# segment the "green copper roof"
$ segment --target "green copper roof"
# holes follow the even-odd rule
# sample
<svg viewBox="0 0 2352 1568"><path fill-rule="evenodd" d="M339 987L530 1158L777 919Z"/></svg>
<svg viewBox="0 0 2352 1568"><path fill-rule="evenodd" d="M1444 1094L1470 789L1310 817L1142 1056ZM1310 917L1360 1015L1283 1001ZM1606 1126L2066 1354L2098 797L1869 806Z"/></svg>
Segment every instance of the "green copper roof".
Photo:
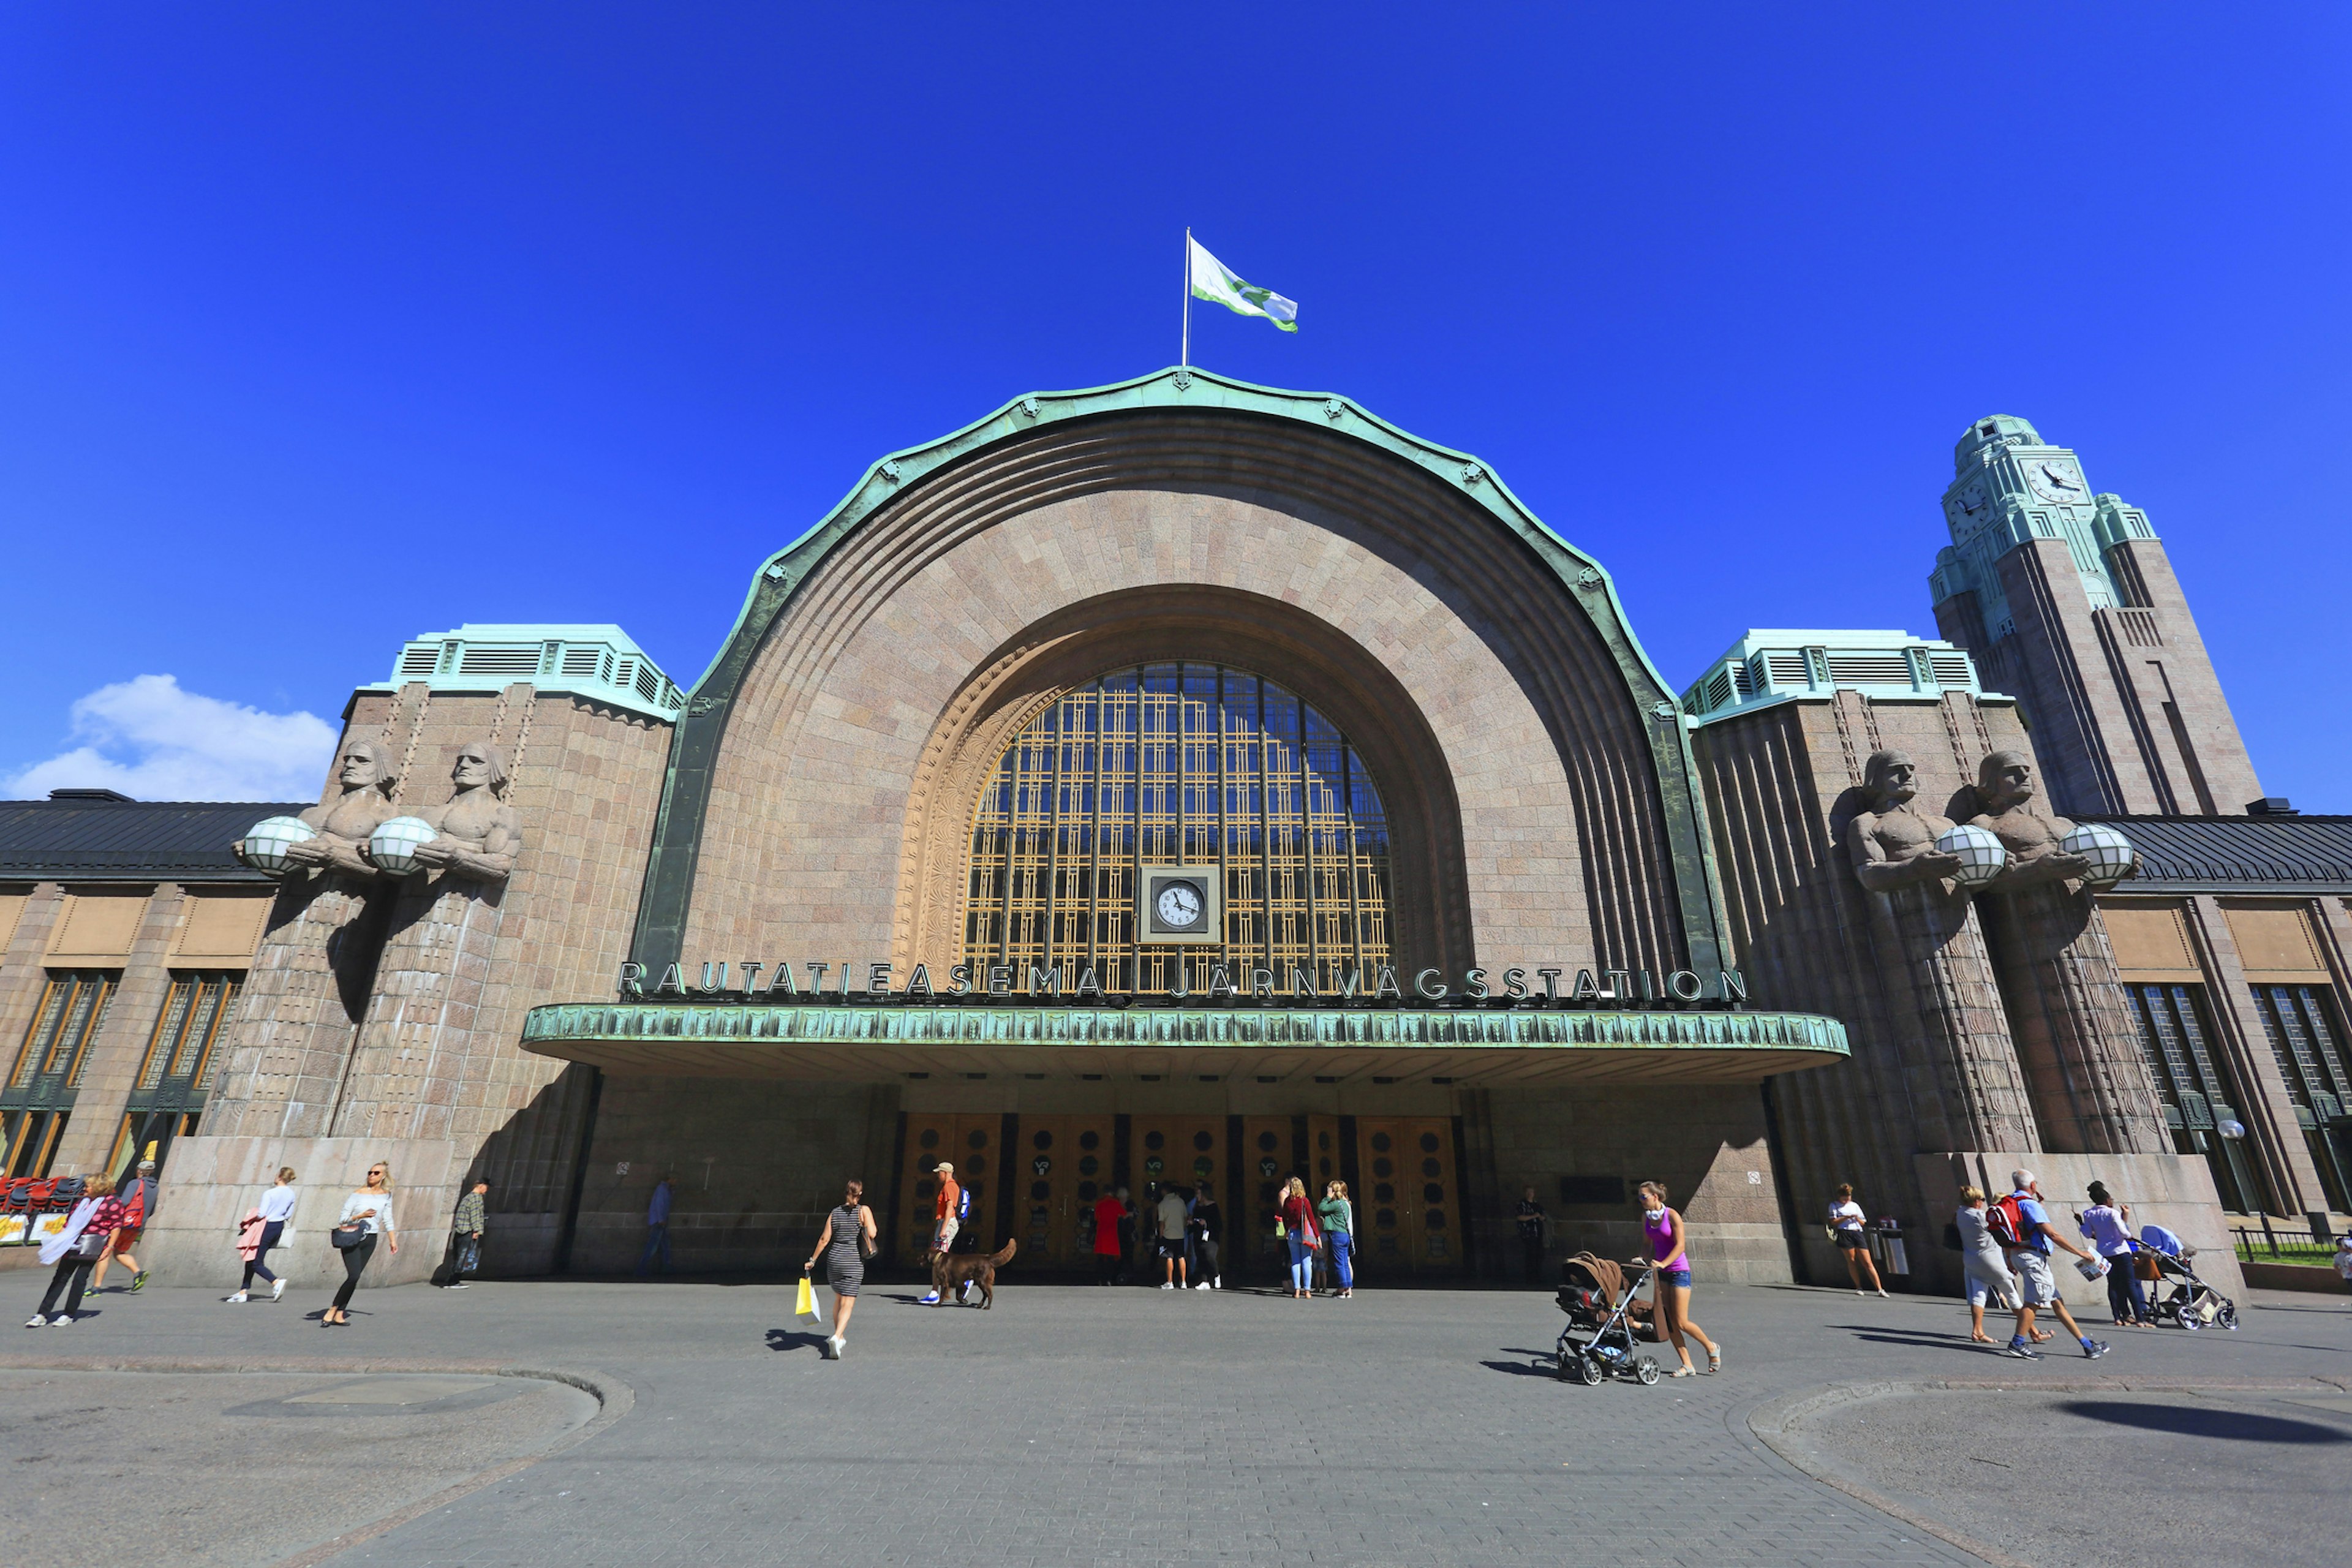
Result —
<svg viewBox="0 0 2352 1568"><path fill-rule="evenodd" d="M521 681L541 691L571 692L667 721L676 720L685 697L639 646L617 626L606 624L467 624L452 630L421 635L403 646L389 679L359 689L384 692L417 681L436 691L494 691Z"/></svg>

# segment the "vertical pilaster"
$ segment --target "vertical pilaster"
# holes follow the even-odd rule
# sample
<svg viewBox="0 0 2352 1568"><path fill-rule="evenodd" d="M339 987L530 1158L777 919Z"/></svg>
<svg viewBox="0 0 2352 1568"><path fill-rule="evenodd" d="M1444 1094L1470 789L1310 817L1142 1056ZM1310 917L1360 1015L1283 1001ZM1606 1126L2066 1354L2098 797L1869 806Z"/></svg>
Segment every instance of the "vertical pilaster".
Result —
<svg viewBox="0 0 2352 1568"><path fill-rule="evenodd" d="M2274 1212L2294 1215L2326 1206L2325 1191L2294 1112L2294 1100L2279 1071L2228 921L2217 898L2204 894L2188 900L2188 917L2192 937L2201 950L2204 971L2214 982L2208 997L2215 1031L2243 1103L2231 1106L2247 1130L2246 1143L2263 1176Z"/></svg>
<svg viewBox="0 0 2352 1568"><path fill-rule="evenodd" d="M228 1059L207 1107L207 1135L321 1137L350 1064L380 938L377 910L389 905L390 889L371 889L338 873L289 877L280 889L228 1035Z"/></svg>
<svg viewBox="0 0 2352 1568"><path fill-rule="evenodd" d="M168 955L187 900L177 884L158 884L147 902L103 1021L87 1050L76 1088L74 1111L56 1151L54 1169L79 1174L107 1168L131 1089L169 989Z"/></svg>
<svg viewBox="0 0 2352 1568"><path fill-rule="evenodd" d="M1927 883L1874 895L1874 946L1885 947L1878 971L1911 1015L1902 1057L1917 1124L1917 1146L1921 1151L2037 1150L2042 1146L2023 1072L2003 1013L1997 978L1973 905L1967 894L1945 892L1942 883Z"/></svg>

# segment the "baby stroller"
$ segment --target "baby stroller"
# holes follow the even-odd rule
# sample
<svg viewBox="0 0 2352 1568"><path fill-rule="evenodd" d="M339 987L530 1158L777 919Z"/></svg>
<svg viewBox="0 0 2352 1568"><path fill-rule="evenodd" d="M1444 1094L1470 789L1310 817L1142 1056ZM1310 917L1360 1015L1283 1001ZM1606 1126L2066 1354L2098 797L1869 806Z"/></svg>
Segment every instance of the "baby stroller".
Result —
<svg viewBox="0 0 2352 1568"><path fill-rule="evenodd" d="M1645 1267L1629 1282L1621 1266L1588 1252L1570 1256L1563 1262L1563 1282L1555 1300L1570 1320L1556 1343L1557 1378L1593 1387L1606 1376L1632 1379L1646 1386L1657 1383L1661 1369L1652 1356L1634 1354L1632 1329L1633 1298L1653 1271Z"/></svg>
<svg viewBox="0 0 2352 1568"><path fill-rule="evenodd" d="M2152 1317L2157 1323L2173 1321L2185 1330L2197 1331L2212 1325L2233 1331L2238 1327L2236 1305L2199 1277L2189 1260L2197 1249L2184 1246L2178 1237L2162 1226L2144 1226L2140 1240L2135 1243L2134 1262L2142 1257L2152 1258L2159 1277L2158 1287L2150 1290ZM2158 1294L2167 1282L2172 1287L2168 1294Z"/></svg>

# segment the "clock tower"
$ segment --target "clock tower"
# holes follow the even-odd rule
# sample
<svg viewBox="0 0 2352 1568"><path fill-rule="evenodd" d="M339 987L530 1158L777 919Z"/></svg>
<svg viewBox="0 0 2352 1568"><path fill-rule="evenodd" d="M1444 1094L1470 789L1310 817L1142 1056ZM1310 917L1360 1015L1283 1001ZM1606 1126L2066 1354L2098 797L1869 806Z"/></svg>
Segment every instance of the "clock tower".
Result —
<svg viewBox="0 0 2352 1568"><path fill-rule="evenodd" d="M1930 583L1942 635L1975 654L1984 684L2018 697L2049 779L2053 808L2066 815L2158 814L2223 816L2266 809L2249 758L2181 590L2145 513L2112 495L2091 492L2074 451L2048 444L2023 418L1993 415L1972 423L1955 448L1955 476L1942 500L1952 543L1939 552Z"/></svg>

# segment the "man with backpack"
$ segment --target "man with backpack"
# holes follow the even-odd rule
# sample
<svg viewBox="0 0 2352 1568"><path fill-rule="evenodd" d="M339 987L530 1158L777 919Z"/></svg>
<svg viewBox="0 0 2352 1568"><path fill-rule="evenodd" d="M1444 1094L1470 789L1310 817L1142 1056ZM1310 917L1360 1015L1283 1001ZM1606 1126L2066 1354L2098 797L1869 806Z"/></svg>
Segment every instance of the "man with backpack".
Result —
<svg viewBox="0 0 2352 1568"><path fill-rule="evenodd" d="M2094 1256L2074 1245L2051 1225L2032 1172L2021 1169L2011 1172L2013 1191L1988 1207L1987 1230L2001 1247L2021 1289L2017 1328L2004 1352L2018 1359L2040 1359L2031 1346L2036 1308L2048 1305L2080 1344L2086 1358L2095 1360L2107 1352L2108 1345L2084 1335L2062 1300L2050 1263L2053 1245L2083 1258Z"/></svg>
<svg viewBox="0 0 2352 1568"><path fill-rule="evenodd" d="M940 1182L935 1205L935 1228L933 1250L942 1256L949 1252L968 1208L968 1201L963 1188L954 1180L952 1163L941 1161L933 1170ZM936 1305L940 1300L939 1291L935 1287L920 1299L923 1305Z"/></svg>
<svg viewBox="0 0 2352 1568"><path fill-rule="evenodd" d="M155 1144L150 1144L145 1157L138 1163L136 1178L123 1184L117 1196L126 1215L124 1223L113 1231L90 1276L89 1295L99 1294L110 1265L119 1258L132 1271L130 1290L135 1292L145 1288L149 1273L141 1266L132 1250L153 1212L157 1194Z"/></svg>

